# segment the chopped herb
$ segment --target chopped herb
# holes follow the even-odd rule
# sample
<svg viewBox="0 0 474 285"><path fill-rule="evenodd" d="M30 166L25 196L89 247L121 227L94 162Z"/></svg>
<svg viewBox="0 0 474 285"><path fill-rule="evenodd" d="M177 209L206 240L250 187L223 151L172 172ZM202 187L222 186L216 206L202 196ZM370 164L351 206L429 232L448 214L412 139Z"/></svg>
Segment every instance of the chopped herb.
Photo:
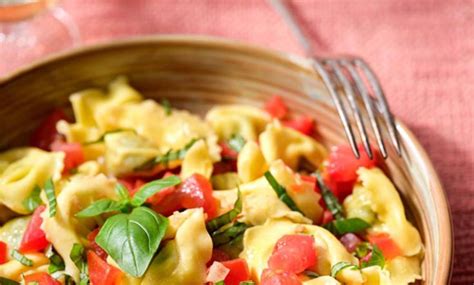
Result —
<svg viewBox="0 0 474 285"><path fill-rule="evenodd" d="M54 253L49 257L50 263L48 267L48 273L50 274L54 273L58 271L61 271L65 269L65 264L62 258L59 254Z"/></svg>
<svg viewBox="0 0 474 285"><path fill-rule="evenodd" d="M83 143L83 145L89 145L104 142L106 136L110 134L127 131L130 131L135 132L135 130L131 129L118 129L114 130L104 132L97 140L96 138L96 140Z"/></svg>
<svg viewBox="0 0 474 285"><path fill-rule="evenodd" d="M220 229L212 234L212 238L213 244L214 246L218 246L223 245L232 241L242 235L249 227L247 224L241 222L237 222L228 228Z"/></svg>
<svg viewBox="0 0 474 285"><path fill-rule="evenodd" d="M16 260L25 266L32 267L33 265L33 261L22 254L17 250L12 250L10 254L12 258Z"/></svg>
<svg viewBox="0 0 474 285"><path fill-rule="evenodd" d="M370 243L366 242L363 242L356 246L355 253L356 257L361 258L363 258L369 254L372 247L371 247Z"/></svg>
<svg viewBox="0 0 474 285"><path fill-rule="evenodd" d="M3 277L0 277L0 284L3 285L20 285L20 283L16 281Z"/></svg>
<svg viewBox="0 0 474 285"><path fill-rule="evenodd" d="M161 102L161 104L165 111L165 114L168 116L172 114L172 110L170 102L166 99L162 99Z"/></svg>
<svg viewBox="0 0 474 285"><path fill-rule="evenodd" d="M235 201L233 209L207 222L206 227L208 231L208 232L212 233L220 228L225 225L230 223L241 213L242 209L242 203L240 190L238 190L237 195L237 200Z"/></svg>
<svg viewBox="0 0 474 285"><path fill-rule="evenodd" d="M385 265L385 259L382 252L381 251L376 245L372 245L372 249L370 259L367 261L362 261L361 266L363 268L371 266L380 266L382 269Z"/></svg>
<svg viewBox="0 0 474 285"><path fill-rule="evenodd" d="M38 185L35 185L35 186L29 197L23 201L23 205L29 212L33 212L38 206L42 204L42 201L40 197L41 189Z"/></svg>
<svg viewBox="0 0 474 285"><path fill-rule="evenodd" d="M55 193L54 182L53 184L52 178L50 178L45 182L44 189L49 205L49 217L54 217L54 216L56 213L56 209L57 203Z"/></svg>
<svg viewBox="0 0 474 285"><path fill-rule="evenodd" d="M88 266L86 261L85 250L84 246L80 244L76 243L75 243L72 248L70 253L70 257L73 262L79 270L80 272L80 281L79 285L85 285L89 283L88 270Z"/></svg>
<svg viewBox="0 0 474 285"><path fill-rule="evenodd" d="M222 280L217 282L213 285L225 285L224 281Z"/></svg>
<svg viewBox="0 0 474 285"><path fill-rule="evenodd" d="M237 152L240 152L244 146L246 142L244 138L239 134L233 134L226 144L230 145L228 146Z"/></svg>
<svg viewBox="0 0 474 285"><path fill-rule="evenodd" d="M341 205L338 200L332 192L325 184L321 175L320 172L316 172L317 184L321 192L324 201L327 207L331 212L333 216L336 220L339 219L343 219L343 209Z"/></svg>
<svg viewBox="0 0 474 285"><path fill-rule="evenodd" d="M350 263L349 262L341 261L332 266L331 271L331 276L335 278L339 272L347 268L351 269L352 270L357 270L358 268L357 266Z"/></svg>
<svg viewBox="0 0 474 285"><path fill-rule="evenodd" d="M309 270L305 270L303 273L303 274L312 279L320 277L320 275L315 272Z"/></svg>
<svg viewBox="0 0 474 285"><path fill-rule="evenodd" d="M162 190L166 188L174 186L179 184L182 180L177 176L173 175L161 179L150 182L142 186L135 194L131 200L132 206L136 207L140 206L150 197Z"/></svg>
<svg viewBox="0 0 474 285"><path fill-rule="evenodd" d="M335 220L323 226L324 227L332 233L336 235L342 235L348 233L357 233L362 231L370 227L370 224L359 218L349 218L347 219L343 219Z"/></svg>
<svg viewBox="0 0 474 285"><path fill-rule="evenodd" d="M267 180L273 189L276 193L279 199L287 205L291 210L296 211L302 213L295 203L287 193L286 189L280 184L277 181L270 171L266 171L264 175Z"/></svg>
<svg viewBox="0 0 474 285"><path fill-rule="evenodd" d="M246 281L242 281L238 284L241 285L255 285L255 282L250 280Z"/></svg>
<svg viewBox="0 0 474 285"><path fill-rule="evenodd" d="M146 162L142 165L136 168L135 170L138 171L144 170L148 170L152 168L156 165L162 164L166 166L170 163L168 162L184 159L185 156L187 152L187 151L199 140L194 138L181 149L173 151L174 150L169 150L168 152L163 155L158 156Z"/></svg>
<svg viewBox="0 0 474 285"><path fill-rule="evenodd" d="M86 208L75 214L76 217L80 218L84 218L96 216L106 213L117 211L121 211L124 207L125 205L122 203L109 199L102 199L96 201L91 204Z"/></svg>

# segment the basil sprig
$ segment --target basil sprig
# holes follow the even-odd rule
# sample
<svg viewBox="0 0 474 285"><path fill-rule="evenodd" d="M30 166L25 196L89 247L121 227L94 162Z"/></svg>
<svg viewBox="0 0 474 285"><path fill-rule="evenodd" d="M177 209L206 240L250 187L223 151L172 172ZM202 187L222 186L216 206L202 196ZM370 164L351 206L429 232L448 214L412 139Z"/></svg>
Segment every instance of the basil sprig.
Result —
<svg viewBox="0 0 474 285"><path fill-rule="evenodd" d="M242 209L242 203L240 190L238 190L237 195L237 200L235 201L233 209L207 222L206 227L208 232L212 233L225 225L230 223L241 213Z"/></svg>
<svg viewBox="0 0 474 285"><path fill-rule="evenodd" d="M122 269L131 275L136 277L140 277L144 274L159 246L168 226L168 219L145 207L139 207L133 209L130 214L120 214L109 217L101 228L95 240L97 244L107 252L119 266Z"/></svg>
<svg viewBox="0 0 474 285"><path fill-rule="evenodd" d="M185 156L187 152L198 140L199 139L193 138L192 140L185 145L182 149L176 150L170 150L163 155L160 155L146 162L142 165L136 168L135 170L138 171L147 170L151 169L155 166L161 164L162 164L166 166L170 163L168 162L184 159Z"/></svg>
<svg viewBox="0 0 474 285"><path fill-rule="evenodd" d="M235 223L228 227L224 227L212 233L211 238L212 236L213 245L216 246L220 246L228 243L233 242L241 237L243 237L244 232L250 227L246 224L241 222L235 222Z"/></svg>
<svg viewBox="0 0 474 285"><path fill-rule="evenodd" d="M343 209L337 198L330 189L326 186L320 173L321 172L316 172L315 175L317 179L317 184L321 192L322 197L327 207L332 214L335 219L343 219Z"/></svg>
<svg viewBox="0 0 474 285"><path fill-rule="evenodd" d="M270 171L266 171L264 174L265 177L273 189L276 193L279 199L287 205L291 210L296 211L302 213L302 211L298 208L296 204L287 193L287 190L280 184L277 181Z"/></svg>
<svg viewBox="0 0 474 285"><path fill-rule="evenodd" d="M336 277L339 272L347 268L353 270L357 270L372 266L379 266L384 269L385 263L385 259L382 252L376 245L372 245L367 242L363 242L357 247L356 252L356 257L362 258L366 256L370 252L370 257L368 261L361 260L360 267L345 261L337 262L331 269L331 276ZM358 252L359 250L362 251L363 256L360 256Z"/></svg>
<svg viewBox="0 0 474 285"><path fill-rule="evenodd" d="M79 285L88 285L89 283L89 278L88 269L87 258L85 253L85 249L83 245L76 243L74 243L69 256L80 272L80 281Z"/></svg>
<svg viewBox="0 0 474 285"><path fill-rule="evenodd" d="M21 264L25 266L32 267L33 265L33 261L25 256L26 255L21 254L18 250L15 249L10 252L10 256L14 259L21 263Z"/></svg>
<svg viewBox="0 0 474 285"><path fill-rule="evenodd" d="M239 134L233 134L229 140L228 139L227 143L231 149L235 150L236 152L240 152L244 146L246 142L244 138Z"/></svg>
<svg viewBox="0 0 474 285"><path fill-rule="evenodd" d="M23 205L29 212L33 212L38 206L42 204L42 201L40 197L41 192L41 188L37 185L35 185L32 192L31 192L30 196L23 201Z"/></svg>
<svg viewBox="0 0 474 285"><path fill-rule="evenodd" d="M351 269L352 270L356 270L360 269L355 265L345 261L341 261L332 266L330 275L335 278L339 272L347 268Z"/></svg>
<svg viewBox="0 0 474 285"><path fill-rule="evenodd" d="M117 184L115 189L119 197L119 201L108 199L102 199L94 202L84 209L77 213L76 213L75 217L84 218L96 216L107 213L119 211L124 212L128 212L133 207L138 207L145 203L147 199L165 188L177 185L182 181L178 176L173 175L161 179L150 182L142 186L134 196L131 199L126 188L122 184Z"/></svg>

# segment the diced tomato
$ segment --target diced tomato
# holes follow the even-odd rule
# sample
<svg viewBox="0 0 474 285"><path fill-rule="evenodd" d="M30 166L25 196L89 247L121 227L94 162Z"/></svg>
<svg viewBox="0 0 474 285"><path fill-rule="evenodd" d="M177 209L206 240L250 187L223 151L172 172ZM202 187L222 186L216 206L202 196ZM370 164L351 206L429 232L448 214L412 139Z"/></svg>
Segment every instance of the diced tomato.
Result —
<svg viewBox="0 0 474 285"><path fill-rule="evenodd" d="M222 264L230 270L225 279L224 280L225 285L239 285L241 281L245 281L250 279L250 274L249 269L247 263L245 259L237 258L239 259L235 259L227 261L222 262Z"/></svg>
<svg viewBox="0 0 474 285"><path fill-rule="evenodd" d="M31 138L30 145L49 151L50 150L50 146L60 135L56 129L56 125L58 121L63 120L69 121L67 117L63 110L59 109L56 109L40 123L39 127L36 129Z"/></svg>
<svg viewBox="0 0 474 285"><path fill-rule="evenodd" d="M207 271L206 282L213 284L214 284L225 279L230 271L230 270L221 263L216 261L211 264Z"/></svg>
<svg viewBox="0 0 474 285"><path fill-rule="evenodd" d="M105 261L108 255L96 242L95 239L99 232L100 228L97 228L91 232L87 235L87 239L89 240L90 244L89 243L89 248L93 251L101 258Z"/></svg>
<svg viewBox="0 0 474 285"><path fill-rule="evenodd" d="M118 284L121 278L122 274L120 270L109 264L92 251L87 251L87 259L89 274L91 285L113 285Z"/></svg>
<svg viewBox="0 0 474 285"><path fill-rule="evenodd" d="M314 184L316 183L316 177L311 175L302 175L300 176L302 180L309 183ZM317 192L319 193L319 189Z"/></svg>
<svg viewBox="0 0 474 285"><path fill-rule="evenodd" d="M269 268L273 270L281 270L283 271L297 274L316 264L316 250L314 246L314 238L309 235L303 235L295 234L293 235L285 235L278 240L269 259L268 264Z"/></svg>
<svg viewBox="0 0 474 285"><path fill-rule="evenodd" d="M155 204L159 204L164 198L176 191L176 186L172 186L165 188L160 191L147 199L147 203L149 203L153 205ZM145 184L146 183L142 180L138 180L135 184L135 192L139 190L139 188ZM166 172L163 177L164 178L174 175L172 172Z"/></svg>
<svg viewBox="0 0 474 285"><path fill-rule="evenodd" d="M376 245L382 252L385 258L385 259L389 260L401 255L402 255L402 251L401 250L394 240L391 238L389 234L385 233L380 233L378 234L369 234L367 237L370 243Z"/></svg>
<svg viewBox="0 0 474 285"><path fill-rule="evenodd" d="M82 146L80 143L67 143L62 140L55 140L51 145L51 151L65 152L64 164L64 168L63 172L66 173L83 163L85 160L85 158Z"/></svg>
<svg viewBox="0 0 474 285"><path fill-rule="evenodd" d="M210 265L215 261L220 262L226 261L230 259L230 257L225 251L215 248L214 248L212 252L212 256L208 263L207 262L208 267Z"/></svg>
<svg viewBox="0 0 474 285"><path fill-rule="evenodd" d="M0 241L0 265L6 263L8 260L8 251L7 244L4 242Z"/></svg>
<svg viewBox="0 0 474 285"><path fill-rule="evenodd" d="M53 278L48 274L44 272L37 272L39 273L35 273L24 276L24 277L25 284L29 284L48 285L61 285L61 283Z"/></svg>
<svg viewBox="0 0 474 285"><path fill-rule="evenodd" d="M288 113L288 109L281 97L274 95L267 101L265 105L265 109L272 117L280 119L284 118L287 114Z"/></svg>
<svg viewBox="0 0 474 285"><path fill-rule="evenodd" d="M236 172L237 170L237 160L223 160L221 161L215 163L214 162L212 175L216 175L231 172Z"/></svg>
<svg viewBox="0 0 474 285"><path fill-rule="evenodd" d="M324 225L329 223L334 219L332 214L331 211L327 210L325 210L324 209L322 218L321 223L321 225Z"/></svg>
<svg viewBox="0 0 474 285"><path fill-rule="evenodd" d="M203 176L199 174L194 174L188 178L181 184L180 189L181 196L180 194L181 205L186 209L193 208L203 207L208 216L208 219L211 219L215 217L217 213L217 202L212 193L213 191L212 186L208 179Z"/></svg>
<svg viewBox="0 0 474 285"><path fill-rule="evenodd" d="M270 269L266 269L262 272L261 281L261 285L302 285L302 282L299 280L297 275L293 273L290 273L282 271L275 271Z"/></svg>
<svg viewBox="0 0 474 285"><path fill-rule="evenodd" d="M315 127L315 123L314 119L308 116L300 116L293 119L287 120L283 122L284 125L297 131L301 133L309 136L313 134Z"/></svg>
<svg viewBox="0 0 474 285"><path fill-rule="evenodd" d="M34 212L30 221L29 222L24 234L22 240L20 244L19 251L23 253L30 252L35 252L44 250L48 246L49 242L46 238L44 231L40 228L43 221L42 217L40 216L42 212L46 209L46 205L40 205Z"/></svg>
<svg viewBox="0 0 474 285"><path fill-rule="evenodd" d="M233 149L225 142L218 143L221 148L221 155L223 158L230 159L237 159L238 155L238 152Z"/></svg>

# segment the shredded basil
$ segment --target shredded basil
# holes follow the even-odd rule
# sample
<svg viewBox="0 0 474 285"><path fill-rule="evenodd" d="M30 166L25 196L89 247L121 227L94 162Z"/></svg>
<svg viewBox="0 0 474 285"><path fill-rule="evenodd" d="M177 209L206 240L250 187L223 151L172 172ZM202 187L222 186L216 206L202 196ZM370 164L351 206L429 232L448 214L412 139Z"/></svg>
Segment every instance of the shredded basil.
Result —
<svg viewBox="0 0 474 285"><path fill-rule="evenodd" d="M152 168L156 165L162 164L166 166L170 163L168 162L179 160L184 158L187 152L194 144L194 143L198 141L198 139L194 138L181 149L173 151L174 150L169 150L168 152L163 155L158 156L146 162L142 165L136 168L135 170L137 171L148 170Z"/></svg>
<svg viewBox="0 0 474 285"><path fill-rule="evenodd" d="M96 216L106 213L118 211L120 211L124 208L124 204L110 199L102 199L97 201L96 201L91 204L86 208L75 214L76 217L80 218L84 218Z"/></svg>
<svg viewBox="0 0 474 285"><path fill-rule="evenodd" d="M136 133L135 130L131 129L117 129L115 130L107 131L105 132L97 139L96 140L83 143L83 145L89 145L104 142L105 138L107 135L120 132L131 131L135 133Z"/></svg>
<svg viewBox="0 0 474 285"><path fill-rule="evenodd" d="M336 235L342 235L348 233L357 233L362 231L370 227L370 224L359 218L349 218L347 219L343 219L335 220L323 226L324 227L332 233Z"/></svg>
<svg viewBox="0 0 474 285"><path fill-rule="evenodd" d="M332 266L331 271L331 276L335 278L339 272L347 268L351 269L352 270L358 270L358 268L357 266L345 261L341 261Z"/></svg>
<svg viewBox="0 0 474 285"><path fill-rule="evenodd" d="M80 285L86 285L89 283L88 270L87 259L85 253L85 249L83 245L76 243L74 243L70 253L70 257L73 262L79 270L80 272Z"/></svg>
<svg viewBox="0 0 474 285"><path fill-rule="evenodd" d="M245 232L249 227L247 224L240 222L236 222L231 226L227 228L224 228L220 229L212 234L212 238L213 244L214 246L218 246L223 245L232 241L237 238Z"/></svg>
<svg viewBox="0 0 474 285"><path fill-rule="evenodd" d="M58 271L61 271L65 269L65 264L62 258L59 254L54 253L49 257L50 263L48 267L48 273L50 274L54 273Z"/></svg>
<svg viewBox="0 0 474 285"><path fill-rule="evenodd" d="M224 281L222 280L217 282L213 285L225 285Z"/></svg>
<svg viewBox="0 0 474 285"><path fill-rule="evenodd" d="M371 247L370 243L366 242L361 242L363 243L358 244L355 250L355 253L356 257L361 258L365 257L365 256L370 253Z"/></svg>
<svg viewBox="0 0 474 285"><path fill-rule="evenodd" d="M131 200L132 206L137 207L142 205L147 199L165 188L177 185L181 183L181 179L177 176L174 175L150 182L142 186L135 194Z"/></svg>
<svg viewBox="0 0 474 285"><path fill-rule="evenodd" d="M161 104L165 111L165 114L168 116L172 114L172 112L171 103L166 99L162 99L161 102Z"/></svg>
<svg viewBox="0 0 474 285"><path fill-rule="evenodd" d="M321 192L323 200L335 219L343 219L343 209L337 198L332 192L325 184L321 175L320 172L316 172L315 175L317 179L317 184Z"/></svg>
<svg viewBox="0 0 474 285"><path fill-rule="evenodd" d="M56 213L57 202L56 200L55 189L54 184L52 178L50 178L45 182L44 189L49 205L49 217L54 217Z"/></svg>
<svg viewBox="0 0 474 285"><path fill-rule="evenodd" d="M207 222L206 227L208 231L208 232L212 233L220 228L225 225L230 223L241 213L242 209L242 203L240 190L238 190L237 195L237 200L235 201L233 209Z"/></svg>
<svg viewBox="0 0 474 285"><path fill-rule="evenodd" d="M0 284L3 285L20 285L20 283L16 281L3 277L0 277Z"/></svg>
<svg viewBox="0 0 474 285"><path fill-rule="evenodd" d="M229 140L227 142L228 146L237 152L240 152L244 146L246 142L244 138L239 134L233 134Z"/></svg>
<svg viewBox="0 0 474 285"><path fill-rule="evenodd" d="M38 206L42 204L42 201L40 197L41 189L38 185L35 185L32 192L31 192L30 196L23 201L23 205L29 212L33 212Z"/></svg>
<svg viewBox="0 0 474 285"><path fill-rule="evenodd" d="M302 213L302 212L297 206L295 203L287 193L286 189L280 184L277 181L270 171L266 171L264 175L267 180L281 201L285 203L291 210L296 211Z"/></svg>
<svg viewBox="0 0 474 285"><path fill-rule="evenodd" d="M361 266L363 268L371 266L380 266L382 269L385 265L385 259L382 252L381 251L376 245L372 245L371 257L370 258L368 261L362 261Z"/></svg>
<svg viewBox="0 0 474 285"><path fill-rule="evenodd" d="M242 281L238 284L241 285L255 285L255 282L250 280L246 280L248 281Z"/></svg>
<svg viewBox="0 0 474 285"><path fill-rule="evenodd" d="M303 273L303 274L312 279L320 277L320 275L315 272L309 270L305 270Z"/></svg>
<svg viewBox="0 0 474 285"><path fill-rule="evenodd" d="M12 258L16 260L25 266L32 267L33 265L33 261L22 254L17 250L12 250L10 254Z"/></svg>

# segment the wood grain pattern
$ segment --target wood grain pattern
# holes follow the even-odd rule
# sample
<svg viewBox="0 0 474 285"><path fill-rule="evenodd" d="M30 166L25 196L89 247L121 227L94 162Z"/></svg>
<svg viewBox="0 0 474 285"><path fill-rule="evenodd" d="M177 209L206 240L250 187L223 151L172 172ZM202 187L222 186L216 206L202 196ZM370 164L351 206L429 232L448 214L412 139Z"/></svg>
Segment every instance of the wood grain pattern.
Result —
<svg viewBox="0 0 474 285"><path fill-rule="evenodd" d="M69 94L88 87L103 87L117 75L126 75L132 84L147 97L156 99L166 97L176 106L183 107L202 114L213 104L238 102L257 105L276 92L286 100L294 112L314 115L323 143L328 146L346 141L336 113L320 80L311 70L304 59L251 47L228 41L194 37L155 37L125 41L83 49L56 57L37 65L23 70L0 82L0 97L2 101L0 108L0 147L5 148L26 143L30 132L36 127L39 120L56 106L67 104ZM448 284L452 260L452 230L449 211L442 187L428 157L413 135L401 122L396 125L400 131L405 159L397 158L393 149L389 150L391 159L386 161L386 165L409 210L409 215L420 231L425 245L425 256L423 267L424 284Z"/></svg>

